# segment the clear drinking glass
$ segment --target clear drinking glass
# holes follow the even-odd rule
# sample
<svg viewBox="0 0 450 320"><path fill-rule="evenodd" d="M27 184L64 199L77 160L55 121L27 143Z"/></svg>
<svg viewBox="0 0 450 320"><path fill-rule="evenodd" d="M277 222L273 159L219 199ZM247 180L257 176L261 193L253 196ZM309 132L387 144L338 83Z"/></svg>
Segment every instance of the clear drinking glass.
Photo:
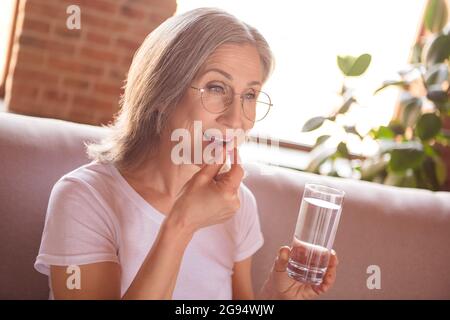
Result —
<svg viewBox="0 0 450 320"><path fill-rule="evenodd" d="M345 192L325 186L316 184L305 184L305 186L294 235L287 270L288 275L292 278L298 281L309 284L318 285L322 283L323 277L326 272L342 209Z"/></svg>

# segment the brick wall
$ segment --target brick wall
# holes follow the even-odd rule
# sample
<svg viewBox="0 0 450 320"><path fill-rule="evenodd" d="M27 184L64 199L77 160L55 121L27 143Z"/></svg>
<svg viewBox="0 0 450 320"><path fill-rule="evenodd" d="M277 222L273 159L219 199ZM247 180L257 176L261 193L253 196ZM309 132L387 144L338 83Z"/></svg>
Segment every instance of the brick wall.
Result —
<svg viewBox="0 0 450 320"><path fill-rule="evenodd" d="M134 53L146 36L163 21L174 14L176 9L176 0L19 0L19 10L12 52L12 58L6 84L5 101L10 112L46 117L50 117L91 124L108 123L117 109L123 83ZM65 11L69 5L78 5L80 9L81 29L67 29L66 22L70 14Z"/></svg>

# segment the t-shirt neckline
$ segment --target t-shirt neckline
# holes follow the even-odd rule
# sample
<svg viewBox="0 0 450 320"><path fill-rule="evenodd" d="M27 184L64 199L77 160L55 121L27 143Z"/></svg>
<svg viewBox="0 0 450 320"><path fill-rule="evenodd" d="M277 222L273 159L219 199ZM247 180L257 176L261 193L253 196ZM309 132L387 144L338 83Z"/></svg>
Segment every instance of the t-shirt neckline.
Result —
<svg viewBox="0 0 450 320"><path fill-rule="evenodd" d="M154 207L139 194L126 180L121 174L117 168L111 163L109 163L108 166L112 174L118 181L120 186L124 192L138 207L142 209L147 213L149 213L154 220L158 223L161 224L166 217L166 215L162 213Z"/></svg>

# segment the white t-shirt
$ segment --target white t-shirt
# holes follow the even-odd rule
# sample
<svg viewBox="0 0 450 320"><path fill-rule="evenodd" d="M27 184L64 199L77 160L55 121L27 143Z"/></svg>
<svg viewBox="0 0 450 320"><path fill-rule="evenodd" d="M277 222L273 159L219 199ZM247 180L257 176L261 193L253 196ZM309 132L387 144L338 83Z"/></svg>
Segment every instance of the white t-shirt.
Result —
<svg viewBox="0 0 450 320"><path fill-rule="evenodd" d="M136 192L121 175L114 165L93 161L62 176L53 187L50 197L40 249L34 265L36 270L49 276L50 265L66 266L88 264L105 261L111 261L121 264L121 295L123 296L132 282L155 240L162 222L167 217L157 210ZM264 240L261 232L256 201L253 193L242 183L240 189L241 206L234 216L224 223L202 228L196 232L185 250L172 299L232 299L232 265L251 256L263 245ZM50 281L50 300L53 298Z"/></svg>

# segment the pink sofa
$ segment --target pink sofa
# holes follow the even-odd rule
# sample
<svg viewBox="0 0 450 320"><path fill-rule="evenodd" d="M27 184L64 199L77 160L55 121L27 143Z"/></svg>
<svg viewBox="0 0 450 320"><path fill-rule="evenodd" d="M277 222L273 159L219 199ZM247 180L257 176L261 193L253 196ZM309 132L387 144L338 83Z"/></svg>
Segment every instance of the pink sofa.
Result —
<svg viewBox="0 0 450 320"><path fill-rule="evenodd" d="M255 193L260 210L260 218L265 240L264 246L255 256L253 270L255 290L259 289L273 263L278 247L290 243L299 207L299 200L306 182L320 183L343 189L346 193L342 217L335 244L340 260L336 285L321 299L450 299L450 193L391 187L372 183L322 176L258 164L244 164L249 173L244 183ZM48 299L47 278L33 270L33 263L38 250L50 190L60 176L88 161L84 153L83 141L96 140L104 134L106 129L57 120L32 117L0 112L0 299ZM370 275L366 270L373 265L379 266L381 271L381 289L369 289L366 282Z"/></svg>

